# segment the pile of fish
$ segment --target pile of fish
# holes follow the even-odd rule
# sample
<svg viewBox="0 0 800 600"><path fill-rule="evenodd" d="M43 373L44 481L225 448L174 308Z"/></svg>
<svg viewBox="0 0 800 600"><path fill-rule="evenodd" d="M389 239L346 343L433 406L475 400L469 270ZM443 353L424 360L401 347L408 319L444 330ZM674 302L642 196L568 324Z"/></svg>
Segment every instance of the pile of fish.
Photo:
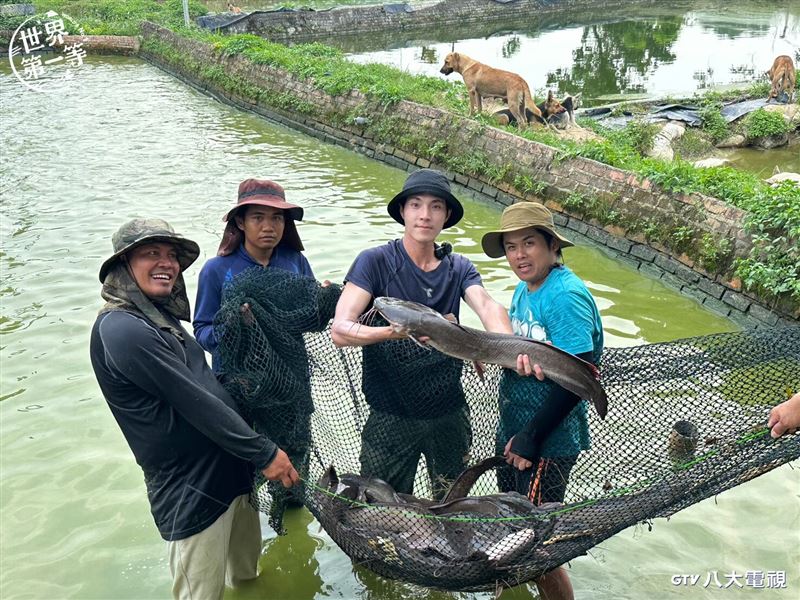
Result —
<svg viewBox="0 0 800 600"><path fill-rule="evenodd" d="M461 588L472 578L477 586L485 582L487 570L497 573L496 580L504 579L503 573L528 557L545 550L543 542L550 537L556 522L548 513L555 507L538 507L516 492L476 496L467 495L476 481L483 473L505 461L502 457L491 457L464 471L451 486L440 502L399 493L383 480L351 474L338 475L332 465L319 481L314 493L314 511L325 529L354 561L384 575L430 585L447 588L450 578Z"/></svg>

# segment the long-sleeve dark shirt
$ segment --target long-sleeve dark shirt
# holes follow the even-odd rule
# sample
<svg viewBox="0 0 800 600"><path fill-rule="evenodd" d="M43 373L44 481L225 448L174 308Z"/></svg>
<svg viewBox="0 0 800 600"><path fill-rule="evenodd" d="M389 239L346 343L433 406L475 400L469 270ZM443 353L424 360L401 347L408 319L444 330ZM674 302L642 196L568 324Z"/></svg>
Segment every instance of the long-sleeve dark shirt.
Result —
<svg viewBox="0 0 800 600"><path fill-rule="evenodd" d="M252 430L241 417L235 402L216 379L206 363L203 349L186 333L183 343L170 333L158 329L144 317L121 311L112 311L99 315L92 330L90 350L92 366L101 389L138 463L143 470L152 513L161 536L168 541L186 538L207 528L227 509L233 499L251 490L253 470L266 468L278 449L272 441ZM176 327L182 329L178 321L169 317Z"/></svg>

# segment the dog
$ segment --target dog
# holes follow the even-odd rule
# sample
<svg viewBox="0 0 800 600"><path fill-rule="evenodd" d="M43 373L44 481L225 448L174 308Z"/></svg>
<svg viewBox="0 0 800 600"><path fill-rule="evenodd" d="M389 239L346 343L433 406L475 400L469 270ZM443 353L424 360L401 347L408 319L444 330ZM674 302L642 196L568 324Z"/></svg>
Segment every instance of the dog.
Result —
<svg viewBox="0 0 800 600"><path fill-rule="evenodd" d="M569 95L561 101L557 100L549 90L547 99L537 105L542 115L541 119L526 107L526 116L529 122L540 122L550 126L553 125L561 129L568 129L576 124L574 113L575 109L579 106L581 93L574 96ZM509 109L503 109L492 114L499 124L504 125L517 125L517 120ZM566 119L563 117L566 112Z"/></svg>
<svg viewBox="0 0 800 600"><path fill-rule="evenodd" d="M242 9L240 7L234 6L232 2L228 2L227 7L229 12L230 12L234 14L240 14L242 13Z"/></svg>
<svg viewBox="0 0 800 600"><path fill-rule="evenodd" d="M780 96L785 92L788 97L788 103L792 103L793 94L796 84L796 71L791 57L786 54L776 57L771 68L766 73L771 82L772 86L767 100L774 98L780 101Z"/></svg>
<svg viewBox="0 0 800 600"><path fill-rule="evenodd" d="M518 74L494 68L474 60L464 54L452 52L445 57L443 65L440 70L441 74L448 75L455 71L461 75L468 90L470 103L470 116L482 110L482 97L504 97L511 113L518 122L524 127L530 121L522 117L529 109L535 116L544 121L541 112L534 102L527 83Z"/></svg>

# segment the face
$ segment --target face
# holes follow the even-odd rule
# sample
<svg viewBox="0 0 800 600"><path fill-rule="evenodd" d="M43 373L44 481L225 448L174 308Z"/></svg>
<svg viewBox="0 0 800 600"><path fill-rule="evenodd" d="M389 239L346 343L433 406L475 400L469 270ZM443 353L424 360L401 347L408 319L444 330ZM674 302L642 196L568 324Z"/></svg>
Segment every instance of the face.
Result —
<svg viewBox="0 0 800 600"><path fill-rule="evenodd" d="M400 213L405 223L405 233L418 242L433 242L441 231L450 213L445 201L430 194L420 194L409 197L401 208Z"/></svg>
<svg viewBox="0 0 800 600"><path fill-rule="evenodd" d="M246 243L250 246L263 251L270 251L276 247L281 240L284 232L285 224L284 210L272 207L255 205L249 205L243 217L236 216L237 227L244 232Z"/></svg>
<svg viewBox="0 0 800 600"><path fill-rule="evenodd" d="M559 248L559 241L554 237L549 247L543 234L535 228L531 227L522 230L503 234L503 243L507 260L510 266L519 279L526 282L530 290L534 289L540 285L548 275L552 266L558 262L557 252Z"/></svg>
<svg viewBox="0 0 800 600"><path fill-rule="evenodd" d="M451 73L457 68L458 58L458 53L449 53L445 58L444 63L440 70L440 73L447 75Z"/></svg>
<svg viewBox="0 0 800 600"><path fill-rule="evenodd" d="M135 281L144 294L150 298L165 298L169 296L180 272L177 249L173 244L165 243L152 243L137 247L127 253L126 257Z"/></svg>

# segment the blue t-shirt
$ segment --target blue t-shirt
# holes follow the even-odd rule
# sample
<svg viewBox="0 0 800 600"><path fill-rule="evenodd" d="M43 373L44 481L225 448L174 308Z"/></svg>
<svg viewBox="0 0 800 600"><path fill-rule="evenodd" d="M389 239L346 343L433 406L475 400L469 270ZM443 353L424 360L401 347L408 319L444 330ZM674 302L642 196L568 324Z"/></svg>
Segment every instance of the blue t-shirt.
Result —
<svg viewBox="0 0 800 600"><path fill-rule="evenodd" d="M593 298L584 283L565 265L553 270L537 290L530 293L525 282L519 283L513 296L509 312L514 333L542 341L550 341L555 346L573 354L591 352L592 362L599 363L603 347L603 333L600 315ZM500 385L500 408L501 412L499 442L503 444L526 425L551 392L554 383L548 380L541 382L532 377L522 377L506 369ZM544 443L542 449L542 457L571 456L589 448L587 402L581 402L553 432Z"/></svg>
<svg viewBox="0 0 800 600"><path fill-rule="evenodd" d="M419 347L409 340L395 340L362 347L363 367L362 387L366 400L373 409L399 416L415 418L433 418L450 413L464 405L465 401L460 379L462 363L437 351ZM421 303L443 314L451 313L458 317L461 299L469 287L482 284L480 276L471 261L459 254L451 254L443 258L437 268L429 272L422 271L410 258L404 248L401 240L394 240L384 245L362 251L355 260L344 280L370 293L373 297L388 296Z"/></svg>
<svg viewBox="0 0 800 600"><path fill-rule="evenodd" d="M220 362L217 350L218 343L213 333L213 320L220 307L224 287L238 274L249 268L265 268L248 254L242 243L236 251L226 256L217 256L208 260L200 271L193 326L195 338L204 349L212 354L212 366L215 372L219 372ZM308 262L304 255L298 251L279 244L273 251L267 268L278 268L313 279L314 275Z"/></svg>

